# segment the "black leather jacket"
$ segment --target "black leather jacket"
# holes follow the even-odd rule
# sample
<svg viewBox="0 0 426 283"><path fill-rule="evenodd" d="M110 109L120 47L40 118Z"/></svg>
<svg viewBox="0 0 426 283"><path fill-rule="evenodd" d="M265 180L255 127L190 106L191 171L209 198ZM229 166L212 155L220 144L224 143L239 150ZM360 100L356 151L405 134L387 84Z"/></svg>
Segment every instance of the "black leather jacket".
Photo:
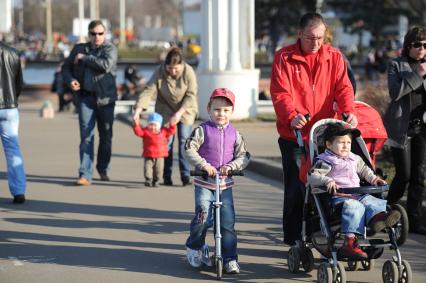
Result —
<svg viewBox="0 0 426 283"><path fill-rule="evenodd" d="M22 71L19 56L16 50L0 42L0 74L1 78L0 93L0 109L4 109L15 108L18 106L18 98L21 92L23 82Z"/></svg>
<svg viewBox="0 0 426 283"><path fill-rule="evenodd" d="M97 99L97 104L100 106L107 105L116 101L116 85L115 81L116 75L117 50L113 44L105 43L95 49L91 48L90 43L83 43L81 44L76 44L72 50L69 57L65 60L62 71L65 83L69 86L72 80L76 80L81 84L81 89L76 93L82 96L82 92L84 85L84 78L91 79ZM74 64L74 59L78 53L87 54L78 64ZM85 76L85 72L89 72L89 76Z"/></svg>

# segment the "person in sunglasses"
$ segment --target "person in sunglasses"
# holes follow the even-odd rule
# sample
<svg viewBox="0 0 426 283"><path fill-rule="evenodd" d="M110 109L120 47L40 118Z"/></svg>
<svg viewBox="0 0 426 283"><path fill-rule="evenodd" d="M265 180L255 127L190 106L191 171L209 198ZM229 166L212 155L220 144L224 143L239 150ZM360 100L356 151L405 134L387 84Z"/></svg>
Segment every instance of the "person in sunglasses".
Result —
<svg viewBox="0 0 426 283"><path fill-rule="evenodd" d="M76 44L64 64L62 70L65 82L69 85L76 97L80 131L80 160L79 177L75 185L90 185L92 178L94 155L94 135L96 122L99 134L99 144L97 154L97 163L96 168L102 181L110 181L107 174L111 157L112 136L115 102L117 97L116 92L116 73L117 51L115 46L105 41L106 31L105 25L99 20L94 20L89 23L88 30L89 42Z"/></svg>
<svg viewBox="0 0 426 283"><path fill-rule="evenodd" d="M384 123L389 136L388 143L391 147L395 168L395 176L391 184L387 200L389 204L397 203L402 197L405 191L408 190L407 201L407 212L409 219L409 226L410 232L426 235L426 227L422 225L422 204L424 184L423 164L425 160L426 146L426 127L424 121L424 117L426 109L426 27L413 27L407 33L404 38L403 48L401 56L394 59L388 65L388 85L391 102L384 116Z"/></svg>

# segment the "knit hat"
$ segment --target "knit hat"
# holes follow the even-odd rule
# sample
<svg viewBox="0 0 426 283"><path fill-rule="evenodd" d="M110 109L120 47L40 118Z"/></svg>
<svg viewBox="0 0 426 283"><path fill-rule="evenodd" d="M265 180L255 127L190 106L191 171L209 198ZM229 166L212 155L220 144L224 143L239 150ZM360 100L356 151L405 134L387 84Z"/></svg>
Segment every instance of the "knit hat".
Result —
<svg viewBox="0 0 426 283"><path fill-rule="evenodd" d="M335 137L340 136L344 136L349 134L354 138L359 137L361 134L359 130L355 128L351 128L348 126L341 123L335 122L337 123L329 124L324 131L324 141L330 141Z"/></svg>
<svg viewBox="0 0 426 283"><path fill-rule="evenodd" d="M227 99L231 102L231 103L234 108L235 100L235 96L233 92L226 88L216 88L212 93L210 99L217 97L223 97Z"/></svg>
<svg viewBox="0 0 426 283"><path fill-rule="evenodd" d="M160 114L155 112L152 112L148 114L148 124L151 123L157 123L159 127L161 127L163 119L163 118Z"/></svg>

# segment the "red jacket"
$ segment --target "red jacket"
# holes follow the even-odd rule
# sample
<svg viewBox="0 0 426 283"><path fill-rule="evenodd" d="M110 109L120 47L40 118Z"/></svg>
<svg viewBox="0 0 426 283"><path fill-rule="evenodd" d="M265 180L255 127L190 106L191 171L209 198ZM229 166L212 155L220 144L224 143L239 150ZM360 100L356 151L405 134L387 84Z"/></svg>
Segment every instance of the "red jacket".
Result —
<svg viewBox="0 0 426 283"><path fill-rule="evenodd" d="M134 133L138 136L143 138L143 152L142 157L153 158L168 157L168 138L174 134L176 129L175 125L170 124L170 128L163 127L158 134L152 132L145 128L141 128L139 124L133 126Z"/></svg>
<svg viewBox="0 0 426 283"><path fill-rule="evenodd" d="M299 113L304 115L310 113L310 120L307 125L303 127L302 134L305 141L308 139L310 129L315 122L321 119L334 117L333 103L336 101L342 111L348 113L353 113L354 103L354 94L353 89L347 74L347 69L343 57L338 49L327 45L323 45L318 52L318 66L315 78L312 77L310 69L304 58L300 49L300 40L294 44L283 48L276 52L272 68L270 91L277 118L277 129L281 138L296 141L293 130L290 125L292 119Z"/></svg>

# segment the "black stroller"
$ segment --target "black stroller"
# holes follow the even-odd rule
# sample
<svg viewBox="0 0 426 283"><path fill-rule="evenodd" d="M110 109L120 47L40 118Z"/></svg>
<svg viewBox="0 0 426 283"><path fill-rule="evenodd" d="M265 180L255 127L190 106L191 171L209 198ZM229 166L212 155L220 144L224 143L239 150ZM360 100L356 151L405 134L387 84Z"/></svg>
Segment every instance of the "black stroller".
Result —
<svg viewBox="0 0 426 283"><path fill-rule="evenodd" d="M383 232L387 233L389 239L385 239L384 235L378 235L374 238L368 238L373 233L366 228L364 236L359 239L360 248L369 256L366 260L358 261L342 256L338 251L343 242L343 238L340 232L340 225L341 209L332 209L330 205L331 197L324 188L311 187L307 182L306 187L303 212L302 240L297 242L288 252L288 267L291 272L298 273L301 267L308 273L314 269L314 260L311 248L315 248L324 258L318 268L318 282L346 282L345 268L341 261L346 261L348 265L348 270L352 271L357 269L360 263L365 270L372 270L375 260L383 254L384 248L389 248L395 252L395 256L384 263L382 271L383 282L412 282L412 273L410 265L407 261L403 260L398 247L404 243L408 234L408 219L404 208L397 204L387 207L387 210L393 209L401 212L401 220L391 228L386 228ZM323 139L323 131L329 123L342 123L346 125L344 121L333 119L324 119L315 123L310 132L309 148L310 160L314 160L316 156L325 150L325 143ZM371 194L379 198L387 190L389 186L373 186L362 183L360 188L354 188L338 189L343 193ZM353 140L351 150L362 157L364 161L374 170L366 145L362 137L358 137Z"/></svg>

